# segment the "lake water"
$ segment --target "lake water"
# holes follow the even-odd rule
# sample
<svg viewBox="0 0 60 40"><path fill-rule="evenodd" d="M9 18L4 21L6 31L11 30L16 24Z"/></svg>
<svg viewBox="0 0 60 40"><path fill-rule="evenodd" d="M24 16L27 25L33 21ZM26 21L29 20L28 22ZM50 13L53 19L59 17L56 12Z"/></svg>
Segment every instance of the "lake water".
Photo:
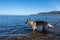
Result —
<svg viewBox="0 0 60 40"><path fill-rule="evenodd" d="M60 36L60 31L59 30L60 30L60 16L31 16L31 15L29 16L26 15L26 16L19 16L18 14L16 17L15 15L0 15L0 36L26 36L30 34L29 32L32 32L29 29L31 29L31 27L28 25L25 24L25 23L28 18L31 18L33 21L46 21L46 22L50 23L55 26L54 28L49 28L48 31L52 32L54 34ZM41 28L39 30L41 30ZM56 23L56 24L55 23ZM55 25L54 24L55 24ZM29 31L28 30L29 30Z"/></svg>

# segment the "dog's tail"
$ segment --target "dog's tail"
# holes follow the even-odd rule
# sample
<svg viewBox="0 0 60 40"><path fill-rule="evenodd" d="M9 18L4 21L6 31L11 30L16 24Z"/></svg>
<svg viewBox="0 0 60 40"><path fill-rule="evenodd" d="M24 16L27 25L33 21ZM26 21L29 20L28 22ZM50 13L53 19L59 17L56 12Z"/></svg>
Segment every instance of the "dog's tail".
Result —
<svg viewBox="0 0 60 40"><path fill-rule="evenodd" d="M49 27L55 27L49 23L48 24Z"/></svg>

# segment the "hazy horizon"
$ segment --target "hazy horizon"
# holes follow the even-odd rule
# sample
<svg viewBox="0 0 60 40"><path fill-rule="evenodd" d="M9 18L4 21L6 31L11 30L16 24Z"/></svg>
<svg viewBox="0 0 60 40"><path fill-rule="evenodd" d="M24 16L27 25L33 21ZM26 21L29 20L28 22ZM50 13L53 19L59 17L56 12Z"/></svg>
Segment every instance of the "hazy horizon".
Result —
<svg viewBox="0 0 60 40"><path fill-rule="evenodd" d="M60 0L0 0L0 15L25 15L36 14L40 12L45 12L56 11L60 11Z"/></svg>

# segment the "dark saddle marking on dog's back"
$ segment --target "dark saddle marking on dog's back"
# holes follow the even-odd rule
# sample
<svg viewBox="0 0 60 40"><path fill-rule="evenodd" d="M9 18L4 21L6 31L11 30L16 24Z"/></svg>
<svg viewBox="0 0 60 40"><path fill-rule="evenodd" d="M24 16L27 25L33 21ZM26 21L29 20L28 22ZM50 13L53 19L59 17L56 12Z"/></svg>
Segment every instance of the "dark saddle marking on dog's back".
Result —
<svg viewBox="0 0 60 40"><path fill-rule="evenodd" d="M35 21L37 26L44 25L46 25L48 23L44 21Z"/></svg>

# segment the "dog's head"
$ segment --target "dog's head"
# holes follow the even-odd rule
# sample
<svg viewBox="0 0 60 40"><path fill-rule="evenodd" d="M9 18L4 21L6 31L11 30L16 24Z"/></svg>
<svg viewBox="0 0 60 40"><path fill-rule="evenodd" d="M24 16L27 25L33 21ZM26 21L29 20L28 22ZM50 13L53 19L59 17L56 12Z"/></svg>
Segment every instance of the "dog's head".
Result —
<svg viewBox="0 0 60 40"><path fill-rule="evenodd" d="M28 20L24 23L27 24L32 20L29 18L30 19L26 19Z"/></svg>

